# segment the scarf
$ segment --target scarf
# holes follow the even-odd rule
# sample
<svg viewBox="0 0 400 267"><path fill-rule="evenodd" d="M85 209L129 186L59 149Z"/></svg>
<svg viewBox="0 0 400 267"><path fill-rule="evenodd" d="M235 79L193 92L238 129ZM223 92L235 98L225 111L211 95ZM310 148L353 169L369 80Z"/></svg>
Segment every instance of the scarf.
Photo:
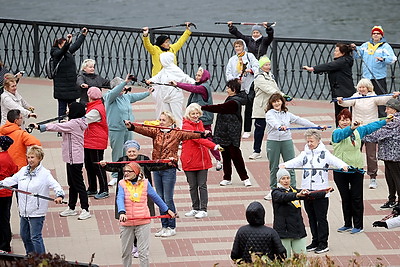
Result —
<svg viewBox="0 0 400 267"><path fill-rule="evenodd" d="M134 202L140 202L141 195L143 191L144 185L144 183L142 182L138 182L134 184L131 183L133 182L126 180L125 179L126 187L127 189L130 194L129 199Z"/></svg>
<svg viewBox="0 0 400 267"><path fill-rule="evenodd" d="M367 50L369 55L373 55L379 46L383 44L383 42L382 42L375 44L375 45L370 42L368 42L368 50Z"/></svg>
<svg viewBox="0 0 400 267"><path fill-rule="evenodd" d="M243 52L237 55L238 56L238 60L236 68L237 70L237 72L241 74L243 70L243 62L242 58L245 54L244 50Z"/></svg>

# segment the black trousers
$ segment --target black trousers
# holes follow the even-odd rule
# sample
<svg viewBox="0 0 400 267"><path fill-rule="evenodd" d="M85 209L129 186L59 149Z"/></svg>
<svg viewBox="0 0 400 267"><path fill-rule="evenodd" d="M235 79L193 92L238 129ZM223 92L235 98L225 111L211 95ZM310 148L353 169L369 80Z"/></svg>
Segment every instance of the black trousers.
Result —
<svg viewBox="0 0 400 267"><path fill-rule="evenodd" d="M6 251L9 252L11 251L11 246L10 246L12 238L12 234L10 224L10 218L11 214L10 212L12 201L12 196L8 197L0 197L0 250Z"/></svg>
<svg viewBox="0 0 400 267"><path fill-rule="evenodd" d="M396 192L397 194L397 200L399 204L400 202L400 162L396 161L384 161L385 169L385 176L388 188L389 193L388 200L394 202L396 201Z"/></svg>
<svg viewBox="0 0 400 267"><path fill-rule="evenodd" d="M66 163L67 175L67 179L69 187L69 200L68 205L71 209L75 210L76 203L79 195L80 204L82 209L88 210L89 207L88 198L83 178L82 167L83 169L83 163L77 164L72 164Z"/></svg>
<svg viewBox="0 0 400 267"><path fill-rule="evenodd" d="M327 217L328 208L329 204L329 198L319 198L317 199L308 199L304 200L304 206L307 213L309 219L309 223L312 235L312 243L316 245L323 245L328 246L329 227Z"/></svg>
<svg viewBox="0 0 400 267"><path fill-rule="evenodd" d="M388 93L387 88L386 78L382 78L384 79L380 79L374 80L376 79L371 79L372 85L373 83L375 93L378 95L386 94ZM385 106L378 106L378 114L379 118L384 117L386 117Z"/></svg>
<svg viewBox="0 0 400 267"><path fill-rule="evenodd" d="M243 181L249 178L246 170L245 165L240 148L232 145L228 145L230 146L221 146L225 149L221 153L223 161L223 169L224 173L223 178L225 180L229 180L229 182L232 178L232 163L233 163L238 173L241 180Z"/></svg>
<svg viewBox="0 0 400 267"><path fill-rule="evenodd" d="M103 160L104 156L104 150L91 149L85 148L84 151L84 161L88 179L88 190L93 192L97 192L97 180L99 184L99 193L108 192L108 188L106 172L104 168L102 168L99 164L93 163Z"/></svg>
<svg viewBox="0 0 400 267"><path fill-rule="evenodd" d="M363 215L364 211L363 198L363 181L364 175L360 173L348 173L334 172L334 180L338 188L341 197L342 203L342 209L344 220L344 226L349 227L355 227L353 228L363 229Z"/></svg>

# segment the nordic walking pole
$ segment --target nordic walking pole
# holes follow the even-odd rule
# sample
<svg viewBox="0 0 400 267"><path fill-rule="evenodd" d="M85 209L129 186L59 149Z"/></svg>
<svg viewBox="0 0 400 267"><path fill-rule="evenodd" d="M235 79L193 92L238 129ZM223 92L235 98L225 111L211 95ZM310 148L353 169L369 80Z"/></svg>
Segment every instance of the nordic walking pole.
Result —
<svg viewBox="0 0 400 267"><path fill-rule="evenodd" d="M366 96L352 97L344 98L341 100L345 101L348 100L352 100L368 98L380 97L387 96L393 96L394 94L395 93L390 93L388 94L376 95ZM335 98L330 101L332 102L337 102L338 100L339 99Z"/></svg>
<svg viewBox="0 0 400 267"><path fill-rule="evenodd" d="M286 128L286 130L302 130L315 129L320 130L324 129L324 127L318 126L314 127L294 127ZM327 128L332 128L332 126L327 126ZM279 129L279 131L284 131L280 129Z"/></svg>
<svg viewBox="0 0 400 267"><path fill-rule="evenodd" d="M30 192L15 188L2 185L0 185L0 188L6 189L20 193L28 195L50 201L55 201L55 199L50 197L44 196L37 193L34 193ZM63 201L60 203L64 204L68 204L67 202Z"/></svg>
<svg viewBox="0 0 400 267"><path fill-rule="evenodd" d="M257 22L232 22L232 25L259 25L263 26L264 25L261 21L261 23ZM268 22L267 25L267 27L272 27L276 26L276 22ZM219 25L223 25L228 23L226 22L215 22L215 24Z"/></svg>
<svg viewBox="0 0 400 267"><path fill-rule="evenodd" d="M149 28L149 30L156 30L170 28L180 27L185 26L186 28L186 26L190 27L193 26L196 30L197 28L197 27L194 23L190 22L188 25L185 23L173 25L162 26Z"/></svg>

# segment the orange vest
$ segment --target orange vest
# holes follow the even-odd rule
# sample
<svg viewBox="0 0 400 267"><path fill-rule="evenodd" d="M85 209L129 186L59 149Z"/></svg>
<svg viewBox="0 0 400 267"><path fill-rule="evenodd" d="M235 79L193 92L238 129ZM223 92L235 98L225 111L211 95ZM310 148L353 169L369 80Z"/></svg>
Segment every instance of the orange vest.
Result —
<svg viewBox="0 0 400 267"><path fill-rule="evenodd" d="M147 201L147 195L148 181L149 180L145 179L139 182L144 184L139 202L135 202L130 199L130 193L127 188L126 183L131 181L121 180L119 183L122 187L124 191L125 201L124 199L126 215L128 219L126 222L119 222L123 226L130 226L141 225L150 223L151 219L142 219L128 220L134 218L141 218L150 216L150 212L148 208ZM132 185L137 188L139 183Z"/></svg>

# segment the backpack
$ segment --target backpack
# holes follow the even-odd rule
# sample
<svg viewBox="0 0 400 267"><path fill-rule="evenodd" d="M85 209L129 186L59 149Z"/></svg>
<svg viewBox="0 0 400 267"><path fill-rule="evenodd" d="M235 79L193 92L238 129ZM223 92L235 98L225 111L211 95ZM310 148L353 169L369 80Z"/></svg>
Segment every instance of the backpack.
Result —
<svg viewBox="0 0 400 267"><path fill-rule="evenodd" d="M44 68L46 76L50 79L54 79L55 76L58 70L59 65L61 61L62 61L64 57L61 58L59 62L55 65L54 62L54 58L50 56L46 61L45 64L45 68Z"/></svg>

